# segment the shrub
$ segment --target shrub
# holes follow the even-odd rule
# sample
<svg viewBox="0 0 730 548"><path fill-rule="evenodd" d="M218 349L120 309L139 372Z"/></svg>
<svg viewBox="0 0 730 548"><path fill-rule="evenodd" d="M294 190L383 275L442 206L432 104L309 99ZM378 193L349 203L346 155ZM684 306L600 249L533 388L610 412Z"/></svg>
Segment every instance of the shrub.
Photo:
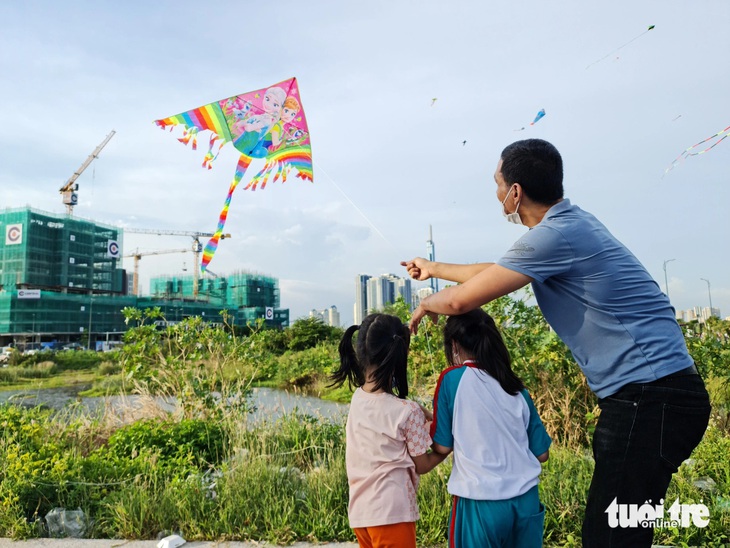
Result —
<svg viewBox="0 0 730 548"><path fill-rule="evenodd" d="M108 361L104 361L99 364L98 369L99 374L106 376L114 375L120 372L122 368L120 364Z"/></svg>
<svg viewBox="0 0 730 548"><path fill-rule="evenodd" d="M331 345L322 344L315 347L296 352L288 352L278 358L274 377L279 387L286 388L306 388L315 384L328 376L339 359L335 348Z"/></svg>
<svg viewBox="0 0 730 548"><path fill-rule="evenodd" d="M94 351L86 350L81 350L77 351L62 351L56 352L51 355L50 359L56 363L61 371L70 370L86 370L91 369L97 366L104 360L109 358L103 354Z"/></svg>
<svg viewBox="0 0 730 548"><path fill-rule="evenodd" d="M142 420L119 429L109 439L107 449L109 453L117 457L133 458L145 450L153 450L159 457L160 465L178 464L180 459L190 457L194 466L203 466L220 462L228 438L221 424L202 420L184 419L178 422L170 421Z"/></svg>

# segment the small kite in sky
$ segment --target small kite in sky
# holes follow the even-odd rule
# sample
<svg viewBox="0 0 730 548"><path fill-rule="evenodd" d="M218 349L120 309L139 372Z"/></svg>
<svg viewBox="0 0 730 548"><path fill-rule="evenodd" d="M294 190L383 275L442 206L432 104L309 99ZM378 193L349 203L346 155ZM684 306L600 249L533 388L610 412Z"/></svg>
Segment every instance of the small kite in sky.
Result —
<svg viewBox="0 0 730 548"><path fill-rule="evenodd" d="M724 129L684 150L665 170L665 174L674 168L678 163L691 156L697 156L706 152L707 152L716 146L730 135L730 125ZM696 152L692 151L697 147L712 140L716 141L706 148Z"/></svg>
<svg viewBox="0 0 730 548"><path fill-rule="evenodd" d="M467 142L465 139L462 144L464 146Z"/></svg>
<svg viewBox="0 0 730 548"><path fill-rule="evenodd" d="M531 125L535 125L535 123L536 123L545 116L546 112L545 113L545 109L541 109L537 114L535 117L535 119L529 124Z"/></svg>
<svg viewBox="0 0 730 548"><path fill-rule="evenodd" d="M593 65L598 63L602 61L608 57L614 54L626 46L630 44L642 36L650 31L655 28L655 25L650 25L646 30L629 41L609 53L603 57L586 66L586 69L590 68Z"/></svg>
<svg viewBox="0 0 730 548"><path fill-rule="evenodd" d="M281 177L283 183L294 168L297 172L296 176L304 180L313 181L311 146L306 118L302 107L296 78L291 78L274 85L211 103L177 115L154 121L162 129L170 127L171 132L177 124L184 126L183 136L178 140L186 145L192 141L193 150L197 149L197 136L199 132L207 130L211 131L209 146L202 165L210 170L222 147L230 141L241 154L214 235L205 246L200 270L205 271L215 252L225 224L232 195L253 159L265 159L265 165L244 188L254 190L260 182L262 190L272 174L274 183ZM212 152L218 142L217 151Z"/></svg>
<svg viewBox="0 0 730 548"><path fill-rule="evenodd" d="M432 101L431 106L435 106L434 105L437 100L437 98L432 98Z"/></svg>
<svg viewBox="0 0 730 548"><path fill-rule="evenodd" d="M536 115L534 119L530 124L531 126L534 125L545 116L546 112L545 109L541 109ZM526 129L524 126L513 130L514 131L522 131Z"/></svg>

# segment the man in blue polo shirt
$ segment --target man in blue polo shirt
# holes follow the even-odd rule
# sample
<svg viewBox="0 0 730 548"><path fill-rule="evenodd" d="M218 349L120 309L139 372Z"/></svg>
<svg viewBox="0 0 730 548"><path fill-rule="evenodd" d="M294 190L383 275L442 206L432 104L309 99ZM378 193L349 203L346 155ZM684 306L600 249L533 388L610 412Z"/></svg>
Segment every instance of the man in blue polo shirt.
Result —
<svg viewBox="0 0 730 548"><path fill-rule="evenodd" d="M460 283L424 299L412 315L411 330L415 332L424 315L462 314L531 283L540 308L549 324L567 345L599 400L601 411L593 441L595 468L587 502L583 528L583 546L650 547L654 530L650 527L612 527L607 512L612 503L641 505L650 500L654 506L665 496L672 475L703 437L710 415L709 397L687 349L670 302L636 257L605 228L598 220L563 197L563 172L561 156L552 144L539 139L514 142L503 150L495 175L497 194L507 220L530 228L497 262L463 265L434 262L419 258L402 263L414 279L424 280L435 277Z"/></svg>

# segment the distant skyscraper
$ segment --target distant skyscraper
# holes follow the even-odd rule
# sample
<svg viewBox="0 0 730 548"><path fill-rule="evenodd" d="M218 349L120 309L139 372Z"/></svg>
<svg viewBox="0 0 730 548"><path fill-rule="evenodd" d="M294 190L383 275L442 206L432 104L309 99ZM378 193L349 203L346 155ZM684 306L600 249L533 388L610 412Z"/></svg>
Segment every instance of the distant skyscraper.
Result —
<svg viewBox="0 0 730 548"><path fill-rule="evenodd" d="M312 309L309 313L309 318L315 318L323 322L324 324L335 327L340 327L340 315L335 305L330 306L332 307L322 310Z"/></svg>
<svg viewBox="0 0 730 548"><path fill-rule="evenodd" d="M692 309L682 310L678 310L676 313L677 320L687 322L697 321L703 323L713 316L721 319L721 312L719 308L713 307L711 309L708 307L693 307Z"/></svg>
<svg viewBox="0 0 730 548"><path fill-rule="evenodd" d="M373 277L368 280L367 287L367 309L368 313L382 310L386 305L395 301L395 290L393 281L391 278L392 275L382 275L384 276Z"/></svg>
<svg viewBox="0 0 730 548"><path fill-rule="evenodd" d="M356 276L355 285L355 300L353 312L354 324L359 325L367 314L368 308L367 292L368 280L370 280L371 276L364 274L360 274Z"/></svg>
<svg viewBox="0 0 730 548"><path fill-rule="evenodd" d="M394 303L401 296L410 309L413 310L413 298L410 278L401 278L391 274L384 274L380 276L373 277L363 274L356 276L355 299L353 314L355 324L360 324L366 315L372 312L383 310L386 305Z"/></svg>
<svg viewBox="0 0 730 548"><path fill-rule="evenodd" d="M414 296L412 306L413 310L414 309L419 306L422 300L429 296L433 294L434 290L430 287L423 287L416 290Z"/></svg>
<svg viewBox="0 0 730 548"><path fill-rule="evenodd" d="M413 297L411 283L411 278L396 278L394 284L395 282L395 289L396 299L401 296L408 307L410 311L413 309Z"/></svg>
<svg viewBox="0 0 730 548"><path fill-rule="evenodd" d="M338 310L337 310L336 306L332 305L327 311L328 315L327 320L328 325L335 327L340 327L340 315Z"/></svg>
<svg viewBox="0 0 730 548"><path fill-rule="evenodd" d="M435 261L435 247L432 236L432 227L433 226L429 225L429 238L427 241L427 253L429 261ZM430 286L433 290L433 292L438 292L438 278L430 278Z"/></svg>

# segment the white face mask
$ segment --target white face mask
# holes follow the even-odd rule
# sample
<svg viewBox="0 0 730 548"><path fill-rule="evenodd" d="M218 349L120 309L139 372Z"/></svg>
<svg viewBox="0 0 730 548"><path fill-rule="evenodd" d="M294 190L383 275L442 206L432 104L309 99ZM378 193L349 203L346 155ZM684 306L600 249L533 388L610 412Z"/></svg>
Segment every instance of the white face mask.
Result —
<svg viewBox="0 0 730 548"><path fill-rule="evenodd" d="M502 203L503 208L502 213L508 222L518 225L523 225L519 214L518 213L519 206L521 202L518 202L515 212L509 214L505 212L504 205L511 192L514 187L513 184L509 191Z"/></svg>

